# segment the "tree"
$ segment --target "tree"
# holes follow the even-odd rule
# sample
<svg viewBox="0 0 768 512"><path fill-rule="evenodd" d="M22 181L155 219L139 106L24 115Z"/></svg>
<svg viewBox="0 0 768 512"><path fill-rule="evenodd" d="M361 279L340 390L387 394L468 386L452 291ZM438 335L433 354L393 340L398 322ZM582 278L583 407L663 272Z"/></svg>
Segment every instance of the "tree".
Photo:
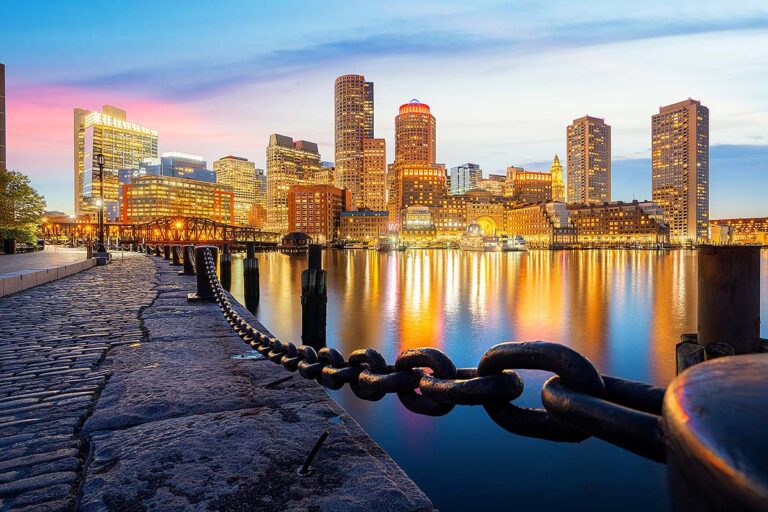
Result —
<svg viewBox="0 0 768 512"><path fill-rule="evenodd" d="M34 241L37 225L44 212L46 205L45 199L32 187L27 176L19 172L0 169L0 238L15 238L21 241Z"/></svg>

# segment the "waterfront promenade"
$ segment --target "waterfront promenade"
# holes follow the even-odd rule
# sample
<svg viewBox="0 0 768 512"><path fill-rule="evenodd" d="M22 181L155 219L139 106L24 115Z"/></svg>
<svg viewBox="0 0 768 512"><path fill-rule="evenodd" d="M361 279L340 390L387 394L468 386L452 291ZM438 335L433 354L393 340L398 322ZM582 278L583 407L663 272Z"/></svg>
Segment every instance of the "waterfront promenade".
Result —
<svg viewBox="0 0 768 512"><path fill-rule="evenodd" d="M166 261L132 253L112 263L0 298L0 484L0 510L432 510L429 499L366 434L315 382L292 377L248 349L231 330L215 304L188 304L186 294L194 289L194 278L183 277ZM296 473L322 432L330 433L306 477Z"/></svg>

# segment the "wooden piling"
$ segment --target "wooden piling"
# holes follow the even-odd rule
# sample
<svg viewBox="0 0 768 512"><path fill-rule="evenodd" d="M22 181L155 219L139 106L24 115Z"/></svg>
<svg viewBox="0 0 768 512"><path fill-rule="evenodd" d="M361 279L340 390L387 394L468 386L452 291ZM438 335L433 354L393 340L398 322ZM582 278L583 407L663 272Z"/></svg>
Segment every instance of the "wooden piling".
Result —
<svg viewBox="0 0 768 512"><path fill-rule="evenodd" d="M326 346L327 287L326 271L322 270L322 247L318 244L310 244L308 254L308 268L302 272L301 278L302 292L301 300L302 308L302 343L318 350Z"/></svg>
<svg viewBox="0 0 768 512"><path fill-rule="evenodd" d="M226 290L230 290L231 286L231 275L232 257L230 251L229 244L224 244L222 252L220 258L220 280L222 285Z"/></svg>
<svg viewBox="0 0 768 512"><path fill-rule="evenodd" d="M258 259L255 256L255 242L248 242L246 258L243 263L244 291L246 306L249 310L253 311L258 303L260 295L260 280Z"/></svg>

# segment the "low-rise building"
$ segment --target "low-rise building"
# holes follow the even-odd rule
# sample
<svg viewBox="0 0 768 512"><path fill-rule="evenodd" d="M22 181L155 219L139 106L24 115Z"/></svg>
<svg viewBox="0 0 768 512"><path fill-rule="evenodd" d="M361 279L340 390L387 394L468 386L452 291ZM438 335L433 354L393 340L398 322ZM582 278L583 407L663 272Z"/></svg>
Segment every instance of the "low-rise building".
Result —
<svg viewBox="0 0 768 512"><path fill-rule="evenodd" d="M488 191L495 196L503 196L505 192L505 187L506 177L502 175L490 174L488 178L481 178L476 181L476 189Z"/></svg>
<svg viewBox="0 0 768 512"><path fill-rule="evenodd" d="M570 225L569 211L565 203L559 202L551 202L549 203L542 203L518 205L508 208L505 212L505 223L507 234L511 236L523 236L530 247L545 248L549 247L568 246L576 243L576 229Z"/></svg>
<svg viewBox="0 0 768 512"><path fill-rule="evenodd" d="M611 203L593 204L576 204L568 205L570 213L571 225L577 229L578 244L583 245L608 246L633 246L637 245L650 246L662 243L669 244L669 229L663 220L663 211L656 203L649 201L635 201L628 203L620 201Z"/></svg>
<svg viewBox="0 0 768 512"><path fill-rule="evenodd" d="M768 245L768 217L759 217L757 218L735 218L729 219L711 220L709 224L710 232L710 240L715 243L742 245Z"/></svg>
<svg viewBox="0 0 768 512"><path fill-rule="evenodd" d="M522 168L516 167L508 167L506 178L506 196L516 201L524 203L544 203L552 201L552 174L548 172L541 172L527 171Z"/></svg>
<svg viewBox="0 0 768 512"><path fill-rule="evenodd" d="M311 236L316 243L329 243L339 237L339 231L340 213L351 210L351 192L329 185L294 185L289 188L287 193L288 219L288 231L293 232L303 232Z"/></svg>
<svg viewBox="0 0 768 512"><path fill-rule="evenodd" d="M387 236L389 232L389 215L387 211L346 211L340 213L339 234L339 239L353 241L375 241L381 237Z"/></svg>

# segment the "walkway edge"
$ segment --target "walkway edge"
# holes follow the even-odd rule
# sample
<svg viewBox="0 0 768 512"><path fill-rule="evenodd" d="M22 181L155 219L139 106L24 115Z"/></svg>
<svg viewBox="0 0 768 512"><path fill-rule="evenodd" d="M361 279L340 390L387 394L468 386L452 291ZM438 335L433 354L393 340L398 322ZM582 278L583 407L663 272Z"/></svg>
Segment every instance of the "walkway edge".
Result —
<svg viewBox="0 0 768 512"><path fill-rule="evenodd" d="M94 258L53 268L37 270L37 269L14 272L0 276L0 297L13 294L36 286L60 279L96 266L96 259Z"/></svg>

